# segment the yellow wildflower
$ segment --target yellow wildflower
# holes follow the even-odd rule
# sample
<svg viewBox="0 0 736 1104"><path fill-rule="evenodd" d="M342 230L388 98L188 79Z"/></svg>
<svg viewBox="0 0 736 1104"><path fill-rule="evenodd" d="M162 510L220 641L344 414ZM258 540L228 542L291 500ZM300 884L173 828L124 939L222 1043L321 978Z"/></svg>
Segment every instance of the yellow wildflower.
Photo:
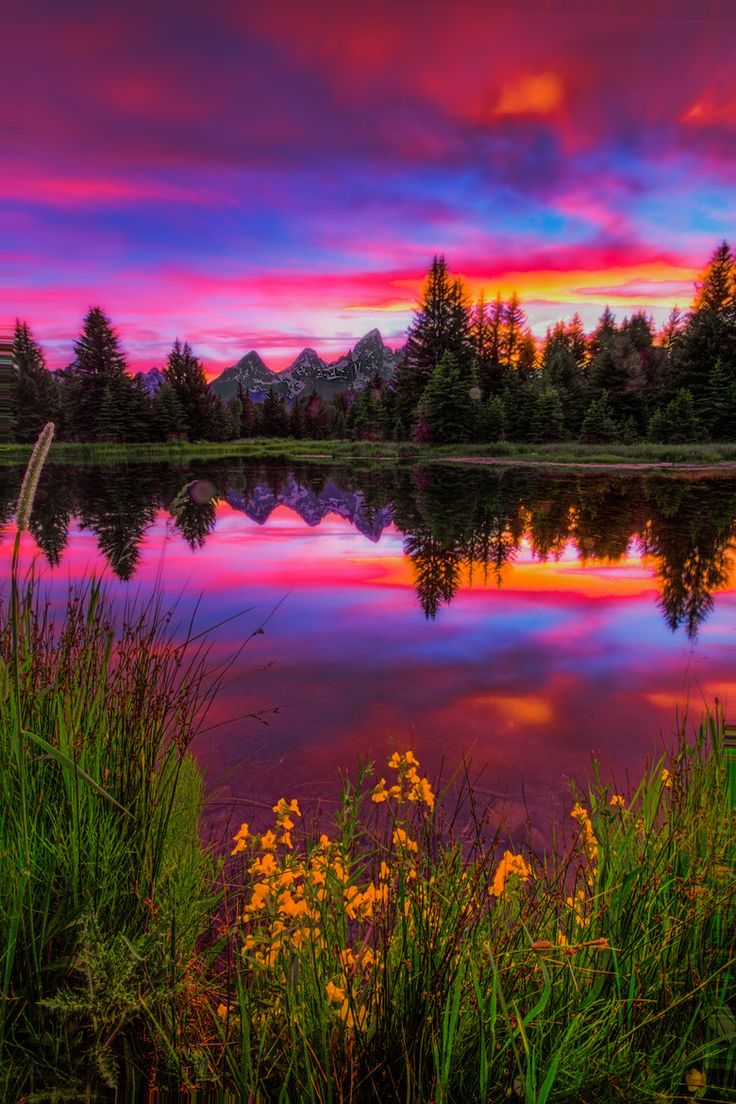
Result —
<svg viewBox="0 0 736 1104"><path fill-rule="evenodd" d="M511 877L516 877L523 881L528 880L531 876L531 869L520 854L514 854L506 850L503 855L496 870L490 892L495 896L499 896L504 892L507 880Z"/></svg>
<svg viewBox="0 0 736 1104"><path fill-rule="evenodd" d="M336 985L331 981L329 981L326 986L327 997L331 1002L340 1003L346 1000L346 995L344 989Z"/></svg>
<svg viewBox="0 0 736 1104"><path fill-rule="evenodd" d="M623 795L619 794L614 794L610 801L610 806L623 809L625 806L625 799Z"/></svg>
<svg viewBox="0 0 736 1104"><path fill-rule="evenodd" d="M582 823L588 818L588 813L584 806L578 802L574 806L570 814L572 818L577 820Z"/></svg>
<svg viewBox="0 0 736 1104"><path fill-rule="evenodd" d="M292 813L298 817L302 817L297 800L293 799L288 803L284 798L280 798L276 805L272 806L272 811L277 814L277 818L282 818Z"/></svg>
<svg viewBox="0 0 736 1104"><path fill-rule="evenodd" d="M695 1068L691 1068L685 1075L686 1086L689 1093L696 1094L706 1088L707 1083L705 1073Z"/></svg>
<svg viewBox="0 0 736 1104"><path fill-rule="evenodd" d="M345 906L346 913L350 919L355 919L359 905L361 900L361 896L360 892L356 886L348 886L344 891L343 897Z"/></svg>
<svg viewBox="0 0 736 1104"><path fill-rule="evenodd" d="M670 773L668 769L664 769L661 774L661 781L666 788L672 788L673 782Z"/></svg>
<svg viewBox="0 0 736 1104"><path fill-rule="evenodd" d="M281 836L279 837L278 842L289 849L293 849L293 843L290 831L287 830L283 832Z"/></svg>
<svg viewBox="0 0 736 1104"><path fill-rule="evenodd" d="M273 853L269 852L260 858L255 860L249 869L250 873L256 874L264 876L269 876L277 873L278 869Z"/></svg>
<svg viewBox="0 0 736 1104"><path fill-rule="evenodd" d="M267 882L259 882L254 885L252 890L250 903L247 907L248 911L252 912L264 909L267 900L270 895L270 888ZM250 918L246 915L243 919L247 920Z"/></svg>
<svg viewBox="0 0 736 1104"><path fill-rule="evenodd" d="M413 792L416 796L414 799L424 803L431 811L434 808L436 799L429 780L425 777L418 780L414 788Z"/></svg>
<svg viewBox="0 0 736 1104"><path fill-rule="evenodd" d="M386 787L386 779L382 777L372 793L372 801L375 803L381 803L386 801L388 797L388 793Z"/></svg>
<svg viewBox="0 0 736 1104"><path fill-rule="evenodd" d="M219 1019L225 1020L228 1016L230 1010L228 1006L221 1002L217 1006L217 1015Z"/></svg>
<svg viewBox="0 0 736 1104"><path fill-rule="evenodd" d="M294 898L290 890L286 889L280 894L277 907L279 913L292 917L297 917L303 915L309 910L306 902L303 898L298 900Z"/></svg>
<svg viewBox="0 0 736 1104"><path fill-rule="evenodd" d="M586 916L585 911L587 899L583 890L578 889L575 894L574 899L571 895L566 898L567 905L575 912L576 920L581 925L586 927L589 923L589 917Z"/></svg>
<svg viewBox="0 0 736 1104"><path fill-rule="evenodd" d="M263 851L271 851L275 850L276 844L276 836L274 832L270 830L260 837L260 846Z"/></svg>
<svg viewBox="0 0 736 1104"><path fill-rule="evenodd" d="M414 852L418 852L418 846L416 842L410 839L405 831L400 828L396 828L393 833L393 842L395 846L405 848L410 851Z"/></svg>

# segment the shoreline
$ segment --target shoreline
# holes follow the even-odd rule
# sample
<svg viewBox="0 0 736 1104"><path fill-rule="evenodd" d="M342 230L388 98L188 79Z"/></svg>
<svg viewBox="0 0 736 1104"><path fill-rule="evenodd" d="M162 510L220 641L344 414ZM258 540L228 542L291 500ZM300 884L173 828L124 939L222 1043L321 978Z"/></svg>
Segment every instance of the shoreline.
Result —
<svg viewBox="0 0 736 1104"><path fill-rule="evenodd" d="M449 446L434 447L409 443L336 441L332 442L269 438L231 442L176 442L145 444L111 443L53 443L47 460L49 464L99 464L180 463L201 460L245 459L250 461L332 465L348 462L362 464L386 464L518 468L598 474L604 473L649 474L719 477L736 476L736 443L659 446L647 444L636 446L583 446L574 443L537 449L520 445L502 443L497 450L468 452ZM0 466L23 465L31 453L32 445L0 444Z"/></svg>

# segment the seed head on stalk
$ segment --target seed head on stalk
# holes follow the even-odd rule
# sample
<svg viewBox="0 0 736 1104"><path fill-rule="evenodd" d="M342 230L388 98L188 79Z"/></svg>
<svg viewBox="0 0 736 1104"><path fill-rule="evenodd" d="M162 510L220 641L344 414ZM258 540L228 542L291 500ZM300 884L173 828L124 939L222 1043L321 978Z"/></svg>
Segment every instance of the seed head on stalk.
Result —
<svg viewBox="0 0 736 1104"><path fill-rule="evenodd" d="M16 513L16 525L18 534L28 527L40 475L42 469L48 454L55 430L54 422L48 422L41 432L34 446L21 486Z"/></svg>

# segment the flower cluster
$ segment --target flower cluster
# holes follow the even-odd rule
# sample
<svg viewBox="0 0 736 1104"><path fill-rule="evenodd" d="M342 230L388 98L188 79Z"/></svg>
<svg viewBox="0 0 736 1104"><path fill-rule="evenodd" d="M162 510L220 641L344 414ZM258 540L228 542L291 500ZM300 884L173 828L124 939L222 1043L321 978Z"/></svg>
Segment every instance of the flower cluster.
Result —
<svg viewBox="0 0 736 1104"><path fill-rule="evenodd" d="M405 802L417 803L426 806L430 811L434 809L436 798L428 778L420 776L418 772L419 762L412 751L401 753L395 752L388 761L388 767L398 772L397 781L391 785L382 777L372 793L372 801L378 804L393 798L399 805Z"/></svg>
<svg viewBox="0 0 736 1104"><path fill-rule="evenodd" d="M598 856L598 841L594 831L592 821L588 812L580 803L576 803L571 812L571 817L579 823L584 848L588 858L595 868Z"/></svg>
<svg viewBox="0 0 736 1104"><path fill-rule="evenodd" d="M505 891L508 885L515 886L531 877L531 869L524 859L522 855L505 850L494 875L490 893L496 896L501 896Z"/></svg>

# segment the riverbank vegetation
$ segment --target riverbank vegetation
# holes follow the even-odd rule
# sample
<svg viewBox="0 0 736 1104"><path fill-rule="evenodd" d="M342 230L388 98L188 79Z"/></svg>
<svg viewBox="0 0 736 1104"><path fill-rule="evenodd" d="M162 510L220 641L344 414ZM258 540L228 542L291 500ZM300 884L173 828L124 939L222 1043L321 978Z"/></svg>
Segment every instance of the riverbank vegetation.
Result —
<svg viewBox="0 0 736 1104"><path fill-rule="evenodd" d="M256 437L223 442L172 440L166 442L130 443L123 442L54 443L47 462L101 465L145 461L179 461L228 457L259 460L279 460L321 463L344 460L372 462L438 464L482 461L510 466L517 464L545 466L562 464L576 468L630 466L649 467L694 466L709 469L736 463L736 442L695 442L665 445L649 442L633 444L612 443L593 445L570 441L546 445L504 441L488 444L429 445L414 442L326 440ZM30 456L31 445L13 444L0 447L0 466L22 463Z"/></svg>
<svg viewBox="0 0 736 1104"><path fill-rule="evenodd" d="M11 405L14 440L32 442L46 420L56 420L62 440L81 442L231 441L259 437L300 440L406 442L500 447L509 442L535 446L557 444L630 446L650 443L671 446L704 441L733 441L736 436L736 260L726 241L714 251L696 286L696 297L687 312L676 309L659 332L643 310L617 321L607 306L591 333L586 333L578 315L550 326L542 342L532 336L519 299L471 302L462 280L451 277L443 256L434 257L396 372L375 361L375 375L362 390L336 390L326 377L327 399L320 394L318 377L269 385L243 368L224 403L207 379L203 365L187 343L176 340L165 362L154 374L130 376L119 339L102 308L90 308L75 346L73 362L58 372L46 371L44 353L25 322L16 323Z"/></svg>
<svg viewBox="0 0 736 1104"><path fill-rule="evenodd" d="M627 790L595 775L586 792L572 794L564 824L553 830L545 854L507 836L463 775L445 785L426 776L415 753L400 745L380 769L365 766L344 780L337 812L309 811L289 792L267 814L235 825L227 844L203 845L203 778L188 749L221 678L193 625L182 626L156 603L116 610L95 581L72 590L63 610L50 606L33 574L22 574L16 539L11 587L0 608L0 856L0 922L7 937L0 955L0 1095L6 1100L99 1099L150 1088L257 1101L533 1101L736 1100L736 818L718 706L655 762L645 762L639 783ZM19 530L30 522L42 452L35 453L16 510Z"/></svg>

